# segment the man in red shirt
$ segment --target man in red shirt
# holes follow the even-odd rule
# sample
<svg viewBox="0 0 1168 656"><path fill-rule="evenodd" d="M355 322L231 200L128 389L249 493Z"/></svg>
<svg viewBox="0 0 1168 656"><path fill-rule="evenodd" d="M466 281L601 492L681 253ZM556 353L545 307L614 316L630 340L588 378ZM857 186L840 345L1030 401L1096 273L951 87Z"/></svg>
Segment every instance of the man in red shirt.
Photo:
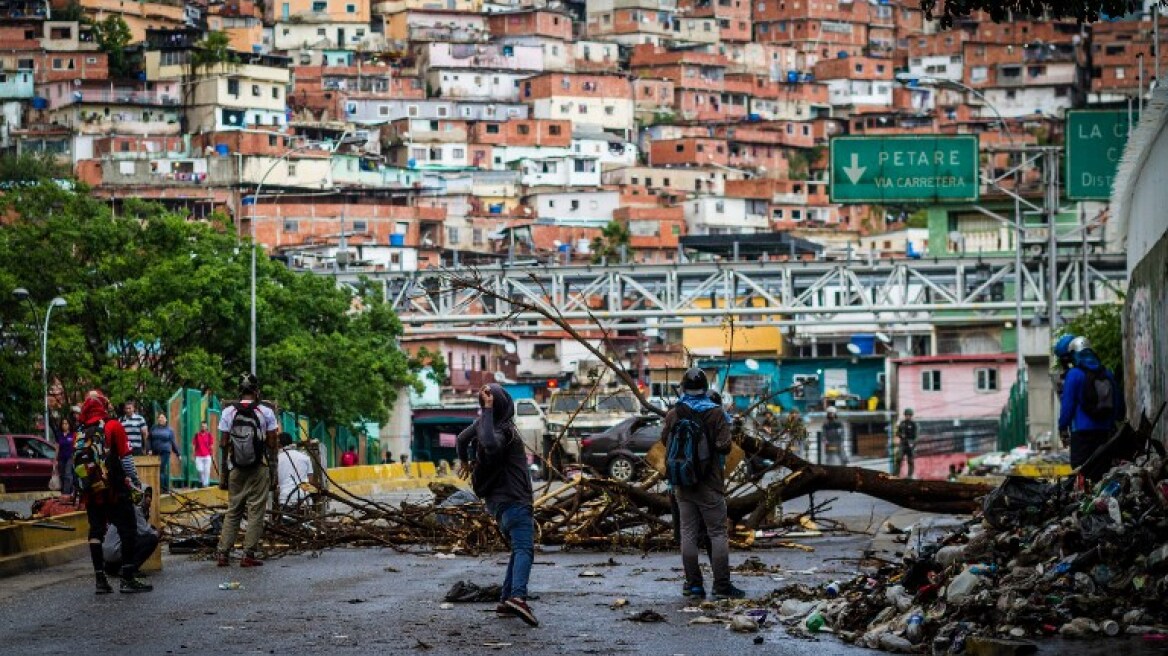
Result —
<svg viewBox="0 0 1168 656"><path fill-rule="evenodd" d="M137 525L133 497L141 494L142 486L135 467L127 434L121 423L113 417L112 407L105 397L95 391L89 393L81 409L79 436L90 435L103 440L105 478L101 489L82 489L82 498L85 504L89 526L88 541L92 562L95 570L97 595L111 593L112 589L105 575L102 544L109 525L114 525L125 553L133 553L137 534ZM122 567L120 593L146 592L152 590L152 586L143 582L137 575L137 567L128 558Z"/></svg>

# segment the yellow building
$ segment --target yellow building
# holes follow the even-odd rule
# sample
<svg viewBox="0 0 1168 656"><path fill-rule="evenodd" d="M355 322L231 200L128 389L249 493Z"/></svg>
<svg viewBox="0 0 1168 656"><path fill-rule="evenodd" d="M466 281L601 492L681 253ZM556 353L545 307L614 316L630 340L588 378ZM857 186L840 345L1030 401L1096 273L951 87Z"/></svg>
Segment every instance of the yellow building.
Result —
<svg viewBox="0 0 1168 656"><path fill-rule="evenodd" d="M698 354L748 356L782 356L782 329L778 326L734 326L728 316L719 327L683 328L682 333L682 343L687 350ZM733 321L764 321L768 319L779 320L780 316L752 316L737 318ZM716 306L709 299L695 299L695 305L700 308L708 309ZM753 297L749 303L749 307L765 307L765 300ZM726 307L723 299L716 299L718 308ZM686 319L685 323L699 323L699 318ZM737 303L744 304L747 299L741 298Z"/></svg>
<svg viewBox="0 0 1168 656"><path fill-rule="evenodd" d="M100 22L110 15L120 15L126 23L130 31L133 43L140 43L145 41L147 29L181 29L187 24L183 3L137 2L127 2L123 0L78 0L83 12L95 22Z"/></svg>

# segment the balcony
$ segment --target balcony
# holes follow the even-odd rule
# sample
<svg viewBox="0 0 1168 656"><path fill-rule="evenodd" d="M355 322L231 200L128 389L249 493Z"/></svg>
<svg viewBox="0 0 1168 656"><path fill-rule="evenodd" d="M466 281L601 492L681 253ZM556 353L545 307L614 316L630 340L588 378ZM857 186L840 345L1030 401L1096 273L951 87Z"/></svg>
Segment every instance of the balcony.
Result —
<svg viewBox="0 0 1168 656"><path fill-rule="evenodd" d="M429 42L431 41L457 43L477 43L485 33L481 28L474 27L424 26L409 26L409 41Z"/></svg>
<svg viewBox="0 0 1168 656"><path fill-rule="evenodd" d="M116 90L112 91L108 90L85 90L73 92L70 97L61 99L60 106L87 103L110 105L129 105L178 107L181 103L180 99L172 95L143 91L122 91Z"/></svg>

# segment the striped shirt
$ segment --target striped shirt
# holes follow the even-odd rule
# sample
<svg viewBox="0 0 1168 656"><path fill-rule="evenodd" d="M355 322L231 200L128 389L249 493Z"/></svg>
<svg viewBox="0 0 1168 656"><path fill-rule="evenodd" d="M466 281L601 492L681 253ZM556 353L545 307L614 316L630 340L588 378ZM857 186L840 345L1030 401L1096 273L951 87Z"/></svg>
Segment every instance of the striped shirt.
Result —
<svg viewBox="0 0 1168 656"><path fill-rule="evenodd" d="M140 415L135 413L120 420L126 432L131 448L141 450L143 447L143 439L147 432L147 421Z"/></svg>

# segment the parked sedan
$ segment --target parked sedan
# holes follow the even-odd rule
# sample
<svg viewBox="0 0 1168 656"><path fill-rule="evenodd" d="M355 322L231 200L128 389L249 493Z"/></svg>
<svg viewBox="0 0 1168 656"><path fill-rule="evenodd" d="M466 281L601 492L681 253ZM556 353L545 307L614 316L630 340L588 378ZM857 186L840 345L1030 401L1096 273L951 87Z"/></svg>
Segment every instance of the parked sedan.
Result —
<svg viewBox="0 0 1168 656"><path fill-rule="evenodd" d="M643 459L653 445L660 439L662 427L662 418L655 415L646 415L628 419L605 431L591 435L581 441L581 463L617 481L628 482L636 479L644 465Z"/></svg>
<svg viewBox="0 0 1168 656"><path fill-rule="evenodd" d="M14 435L2 434L0 438L0 482L7 492L47 490L56 457L56 447L42 438L31 435Z"/></svg>

